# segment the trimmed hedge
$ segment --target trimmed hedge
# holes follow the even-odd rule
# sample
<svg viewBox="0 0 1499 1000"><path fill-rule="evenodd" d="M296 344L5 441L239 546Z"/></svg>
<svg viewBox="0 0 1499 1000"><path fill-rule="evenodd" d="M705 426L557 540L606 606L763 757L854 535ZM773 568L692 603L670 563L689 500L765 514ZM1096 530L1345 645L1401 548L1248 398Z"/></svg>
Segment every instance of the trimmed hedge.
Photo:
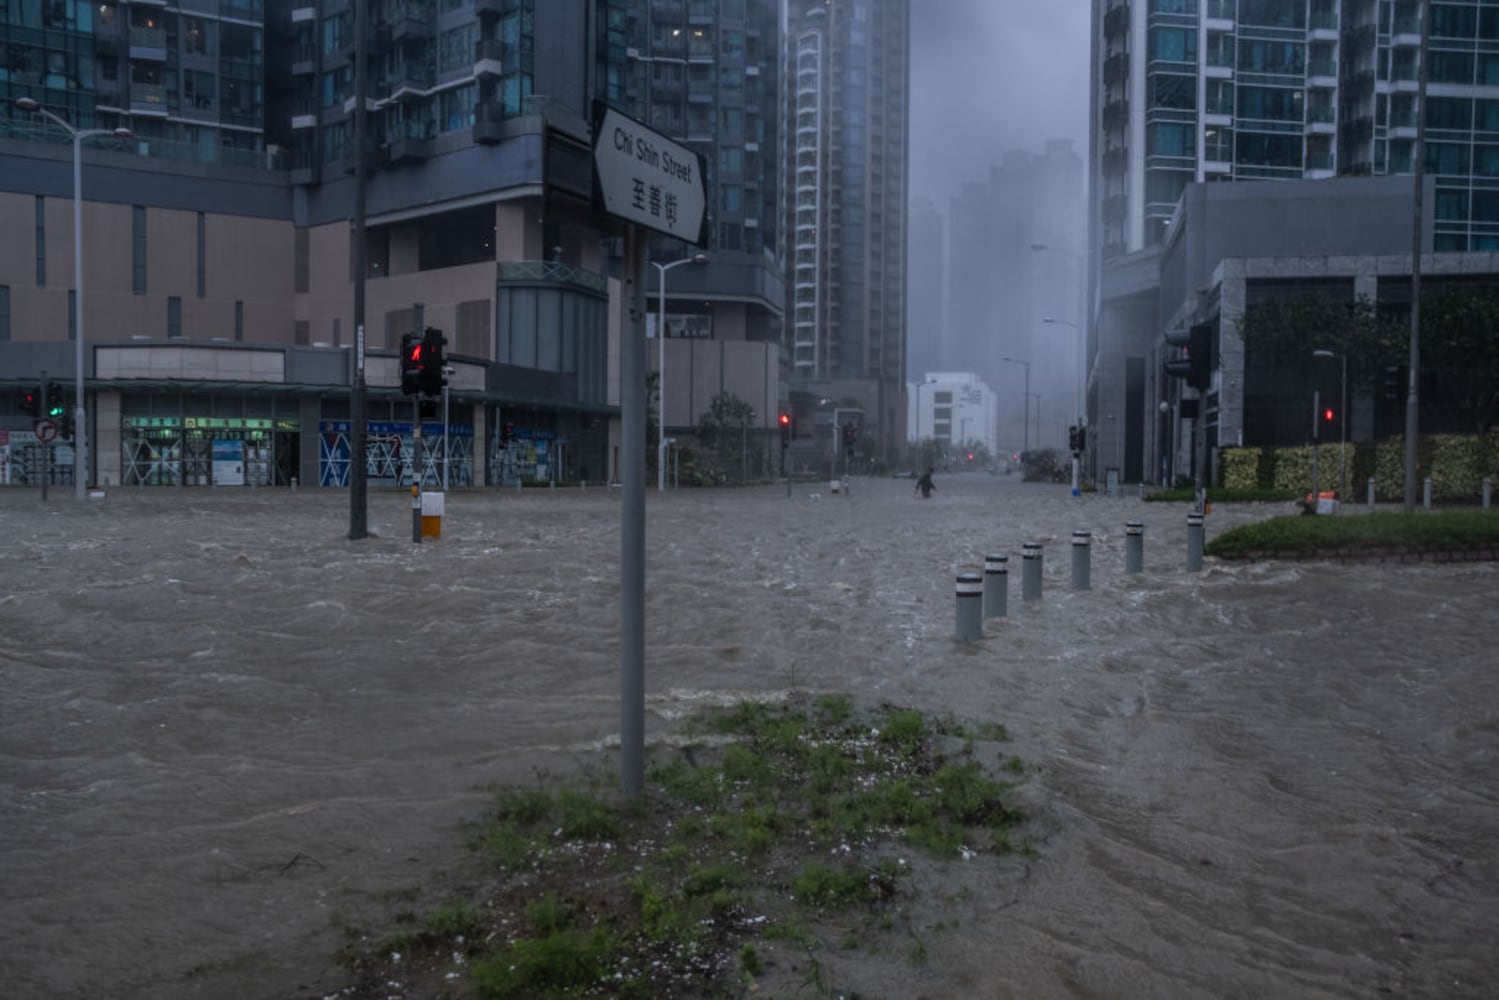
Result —
<svg viewBox="0 0 1499 1000"><path fill-rule="evenodd" d="M1420 438L1417 451L1418 477L1432 477L1434 501L1472 500L1480 497L1482 478L1499 479L1499 429L1484 436L1439 435ZM1348 496L1362 499L1367 478L1375 478L1377 500L1396 501L1404 498L1404 438L1394 437L1375 443L1321 444L1319 460L1319 489L1336 489L1340 475L1340 448L1347 448ZM1302 493L1309 491L1311 481L1312 449L1308 446L1277 449L1225 448L1220 455L1221 486L1234 490L1279 489Z"/></svg>

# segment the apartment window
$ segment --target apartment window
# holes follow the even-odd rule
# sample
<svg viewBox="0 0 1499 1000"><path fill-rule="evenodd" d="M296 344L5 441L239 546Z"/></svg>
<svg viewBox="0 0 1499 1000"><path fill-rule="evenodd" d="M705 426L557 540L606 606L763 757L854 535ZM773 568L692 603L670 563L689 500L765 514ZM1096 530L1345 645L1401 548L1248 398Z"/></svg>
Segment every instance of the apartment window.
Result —
<svg viewBox="0 0 1499 1000"><path fill-rule="evenodd" d="M1430 16L1431 37L1436 38L1447 38L1471 40L1476 33L1477 23L1476 8L1471 5L1433 4Z"/></svg>
<svg viewBox="0 0 1499 1000"><path fill-rule="evenodd" d="M439 73L473 66L474 45L477 35L475 24L468 24L442 33L439 37Z"/></svg>
<svg viewBox="0 0 1499 1000"><path fill-rule="evenodd" d="M1188 110L1196 110L1196 78L1190 75L1166 74L1150 74L1149 80L1151 92L1150 104L1152 107Z"/></svg>
<svg viewBox="0 0 1499 1000"><path fill-rule="evenodd" d="M1469 174L1469 155L1470 147L1465 143L1447 143L1427 142L1425 146L1426 152L1426 170L1432 174L1453 175Z"/></svg>
<svg viewBox="0 0 1499 1000"><path fill-rule="evenodd" d="M147 290L147 249L146 206L136 205L132 207L132 290L134 294L145 294Z"/></svg>
<svg viewBox="0 0 1499 1000"><path fill-rule="evenodd" d="M1179 123L1156 123L1147 126L1147 154L1152 156L1189 157L1195 155L1193 126Z"/></svg>
<svg viewBox="0 0 1499 1000"><path fill-rule="evenodd" d="M234 304L234 340L239 341L244 341L244 305L243 301L236 300Z"/></svg>
<svg viewBox="0 0 1499 1000"><path fill-rule="evenodd" d="M1465 221L1468 216L1468 193L1464 190L1438 189L1436 193L1436 219L1443 221Z"/></svg>
<svg viewBox="0 0 1499 1000"><path fill-rule="evenodd" d="M440 131L455 131L473 126L476 89L474 84L470 83L443 92L440 96Z"/></svg>
<svg viewBox="0 0 1499 1000"><path fill-rule="evenodd" d="M1148 60L1153 61L1163 61L1195 63L1197 58L1196 48L1197 42L1197 34L1195 29L1186 29L1158 27L1151 29L1148 40Z"/></svg>
<svg viewBox="0 0 1499 1000"><path fill-rule="evenodd" d="M10 287L6 285L0 285L0 342L10 341Z"/></svg>
<svg viewBox="0 0 1499 1000"><path fill-rule="evenodd" d="M36 283L38 287L45 287L46 281L45 201L43 196L35 196L35 246L36 268Z"/></svg>
<svg viewBox="0 0 1499 1000"><path fill-rule="evenodd" d="M1474 54L1467 52L1457 52L1433 50L1431 54L1432 59L1431 66L1430 83L1438 83L1472 84L1474 77Z"/></svg>
<svg viewBox="0 0 1499 1000"><path fill-rule="evenodd" d="M200 298L205 297L206 275L206 218L204 212L198 212L196 221L197 225L196 295Z"/></svg>
<svg viewBox="0 0 1499 1000"><path fill-rule="evenodd" d="M181 318L181 297L172 296L168 298L167 336L174 339L182 337Z"/></svg>

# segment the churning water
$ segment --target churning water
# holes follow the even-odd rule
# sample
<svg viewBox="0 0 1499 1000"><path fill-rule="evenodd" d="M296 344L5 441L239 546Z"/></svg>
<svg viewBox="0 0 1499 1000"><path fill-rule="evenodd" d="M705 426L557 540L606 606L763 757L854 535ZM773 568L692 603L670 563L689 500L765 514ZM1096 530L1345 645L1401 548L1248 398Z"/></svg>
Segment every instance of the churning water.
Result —
<svg viewBox="0 0 1499 1000"><path fill-rule="evenodd" d="M913 498L909 480L857 480L849 497L810 487L649 494L647 552L647 739L663 736L703 702L800 690L843 692L1006 727L1030 774L1019 791L1040 856L959 867L967 892L939 886L926 963L828 952L829 981L852 994L895 997L1487 997L1499 992L1499 664L1495 565L1368 567L1209 564L1202 574L1184 573L1185 510L979 476L948 476L928 502ZM344 983L334 960L344 930L431 905L473 873L460 825L483 812L487 787L598 760L618 731L619 496L600 490L450 494L440 542L411 545L409 497L372 494L369 540L347 542L348 497L311 491L116 491L101 503L0 491L0 983L11 998L318 997ZM1011 553L1010 613L968 646L953 643L953 574L999 551ZM1047 540L1043 601L1020 602L1020 544ZM1069 592L1072 530L1092 530L1092 591ZM1145 522L1145 574L1122 575L1125 521ZM1283 510L1248 505L1213 512L1208 533Z"/></svg>

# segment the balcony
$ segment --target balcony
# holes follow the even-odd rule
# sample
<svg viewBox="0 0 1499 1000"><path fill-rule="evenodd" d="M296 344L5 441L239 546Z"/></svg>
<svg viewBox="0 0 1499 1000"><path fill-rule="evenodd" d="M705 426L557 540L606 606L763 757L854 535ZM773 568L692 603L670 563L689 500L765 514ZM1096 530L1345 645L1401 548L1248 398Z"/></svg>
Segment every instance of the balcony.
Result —
<svg viewBox="0 0 1499 1000"><path fill-rule="evenodd" d="M130 109L132 114L151 116L166 117L169 113L166 101L166 91L162 85L138 83L132 82L130 86Z"/></svg>
<svg viewBox="0 0 1499 1000"><path fill-rule="evenodd" d="M474 107L473 142L481 144L496 144L503 140L507 132L506 125L507 120L500 105L492 101L479 101Z"/></svg>
<svg viewBox="0 0 1499 1000"><path fill-rule="evenodd" d="M481 38L475 42L474 57L474 73L476 77L498 76L503 73L502 53L502 44L500 40L495 38Z"/></svg>
<svg viewBox="0 0 1499 1000"><path fill-rule="evenodd" d="M386 162L391 165L419 163L429 159L433 154L434 140L428 127L424 124L404 123L389 128L384 151Z"/></svg>
<svg viewBox="0 0 1499 1000"><path fill-rule="evenodd" d="M1127 53L1119 53L1109 56L1105 61L1103 71L1103 78L1106 85L1115 85L1123 83L1128 74L1129 64L1129 57Z"/></svg>
<svg viewBox="0 0 1499 1000"><path fill-rule="evenodd" d="M315 74L317 69L317 51L316 46L308 44L295 46L291 66L291 72L293 76L305 76Z"/></svg>
<svg viewBox="0 0 1499 1000"><path fill-rule="evenodd" d="M393 44L425 43L430 42L433 36L431 7L426 4L408 2L393 8L387 24L389 38Z"/></svg>
<svg viewBox="0 0 1499 1000"><path fill-rule="evenodd" d="M167 35L165 29L131 27L129 35L129 57L133 59L157 62L165 62L167 57Z"/></svg>
<svg viewBox="0 0 1499 1000"><path fill-rule="evenodd" d="M497 18L505 14L519 9L519 0L474 0L474 9L475 15L481 18Z"/></svg>

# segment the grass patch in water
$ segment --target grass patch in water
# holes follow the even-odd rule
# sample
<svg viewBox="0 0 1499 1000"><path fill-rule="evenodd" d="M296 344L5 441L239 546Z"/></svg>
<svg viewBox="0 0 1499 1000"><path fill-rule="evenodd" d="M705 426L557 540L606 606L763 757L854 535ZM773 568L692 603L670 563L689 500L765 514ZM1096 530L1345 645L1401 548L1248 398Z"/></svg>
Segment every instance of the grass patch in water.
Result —
<svg viewBox="0 0 1499 1000"><path fill-rule="evenodd" d="M807 987L828 989L815 949L836 942L901 954L899 935L911 934L908 848L941 860L976 854L1008 855L1021 814L1005 801L1009 787L995 775L1020 773L1018 759L992 746L1004 727L931 718L914 709L886 705L862 717L845 695L778 704L748 701L695 718L684 729L702 740L680 750L653 750L643 797L629 801L614 791L607 776L499 790L471 842L494 873L483 904L451 903L377 948L347 954L356 985L348 996L376 996L396 981L443 996L456 976L478 997L644 997L725 993L761 976L783 959L804 970ZM1034 854L1029 838L1019 853Z"/></svg>
<svg viewBox="0 0 1499 1000"><path fill-rule="evenodd" d="M1448 511L1444 512L1383 512L1337 516L1291 516L1274 518L1230 529L1207 543L1204 549L1206 555L1233 559L1270 551L1281 553L1337 551L1347 553L1408 549L1461 550L1499 545L1499 516L1483 511Z"/></svg>

